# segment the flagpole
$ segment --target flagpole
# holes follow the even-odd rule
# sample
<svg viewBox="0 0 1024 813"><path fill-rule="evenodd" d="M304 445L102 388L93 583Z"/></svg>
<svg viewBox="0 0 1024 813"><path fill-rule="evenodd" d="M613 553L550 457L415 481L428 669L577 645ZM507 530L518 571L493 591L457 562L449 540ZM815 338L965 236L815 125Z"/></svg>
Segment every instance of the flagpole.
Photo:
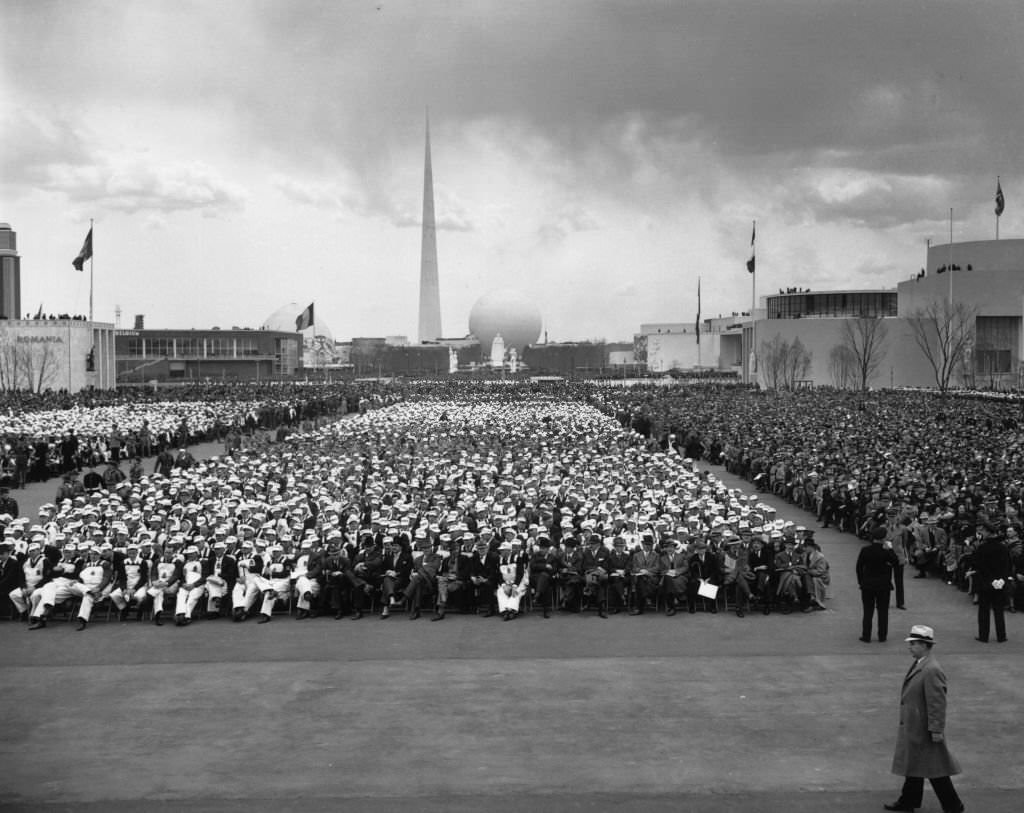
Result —
<svg viewBox="0 0 1024 813"><path fill-rule="evenodd" d="M89 260L90 264L90 279L89 302L89 316L90 328L93 321L93 280L94 244L95 243L93 230L94 226L93 221L91 217L90 222L90 256Z"/></svg>
<svg viewBox="0 0 1024 813"><path fill-rule="evenodd" d="M698 292L697 301L698 299L697 314L696 331L698 355L698 373L702 365L702 354L700 334L701 300L701 280L699 275L698 280Z"/></svg>
<svg viewBox="0 0 1024 813"><path fill-rule="evenodd" d="M950 207L950 215L949 228L950 232L948 252L949 291L949 301L950 307L952 310L953 302L953 215L953 207Z"/></svg>
<svg viewBox="0 0 1024 813"><path fill-rule="evenodd" d="M757 385L756 323L756 316L755 312L756 304L756 259L754 269L751 275L752 279L752 301L750 313L751 317L752 333L752 340L751 351L748 363L751 367L750 372L750 383ZM754 219L752 229L752 234L756 234L756 219ZM754 251L753 240L752 238L752 251Z"/></svg>

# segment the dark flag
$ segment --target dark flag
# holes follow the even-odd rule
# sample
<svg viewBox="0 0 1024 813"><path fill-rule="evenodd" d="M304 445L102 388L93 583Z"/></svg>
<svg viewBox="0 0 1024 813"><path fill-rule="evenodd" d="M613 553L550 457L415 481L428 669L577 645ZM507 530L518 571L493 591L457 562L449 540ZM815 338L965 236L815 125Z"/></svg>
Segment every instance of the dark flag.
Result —
<svg viewBox="0 0 1024 813"><path fill-rule="evenodd" d="M751 247L750 257L747 262L746 265L748 272L752 274L755 273L755 248L756 226L756 222L752 228Z"/></svg>
<svg viewBox="0 0 1024 813"><path fill-rule="evenodd" d="M308 307L300 313L296 319L296 331L300 332L305 329L314 325L314 303L310 303Z"/></svg>
<svg viewBox="0 0 1024 813"><path fill-rule="evenodd" d="M699 277L698 279L697 302L697 313L695 325L696 331L696 339L698 346L700 343L701 301L701 282Z"/></svg>
<svg viewBox="0 0 1024 813"><path fill-rule="evenodd" d="M995 214L998 218L1003 213L1005 206L1005 200L999 179L997 177L997 189L995 197Z"/></svg>
<svg viewBox="0 0 1024 813"><path fill-rule="evenodd" d="M85 261L89 259L93 256L93 232L91 227L78 255L73 261L73 265L76 270L82 271Z"/></svg>
<svg viewBox="0 0 1024 813"><path fill-rule="evenodd" d="M38 320L42 319L43 313L43 304L41 303L37 312L35 315L34 320Z"/></svg>

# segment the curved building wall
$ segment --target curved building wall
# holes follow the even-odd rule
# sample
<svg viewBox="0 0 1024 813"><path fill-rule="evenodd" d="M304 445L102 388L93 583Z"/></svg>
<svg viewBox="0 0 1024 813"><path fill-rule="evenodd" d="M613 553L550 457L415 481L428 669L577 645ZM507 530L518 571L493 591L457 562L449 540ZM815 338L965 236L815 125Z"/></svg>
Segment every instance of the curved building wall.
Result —
<svg viewBox="0 0 1024 813"><path fill-rule="evenodd" d="M927 261L926 270L929 275L936 273L939 268L958 265L965 271L970 264L974 271L1009 271L1024 272L1024 239L992 240L957 242L951 244L941 244L930 246L927 252Z"/></svg>

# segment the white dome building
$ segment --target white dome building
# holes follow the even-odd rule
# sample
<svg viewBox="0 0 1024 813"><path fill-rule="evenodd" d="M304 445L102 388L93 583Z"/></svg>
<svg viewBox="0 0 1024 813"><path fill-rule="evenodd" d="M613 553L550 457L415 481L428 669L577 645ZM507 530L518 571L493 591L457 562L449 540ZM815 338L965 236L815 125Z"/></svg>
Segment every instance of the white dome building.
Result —
<svg viewBox="0 0 1024 813"><path fill-rule="evenodd" d="M514 348L521 357L524 348L538 340L542 327L542 316L539 308L525 293L512 289L497 289L482 296L472 307L469 318L469 330L478 340L485 356L490 353L494 337L500 334L507 350Z"/></svg>
<svg viewBox="0 0 1024 813"><path fill-rule="evenodd" d="M311 369L338 362L334 336L329 326L317 315L314 306L314 324L299 332L303 337L303 366ZM295 302L291 302L284 305L269 316L261 325L261 329L295 332L296 320L306 307Z"/></svg>

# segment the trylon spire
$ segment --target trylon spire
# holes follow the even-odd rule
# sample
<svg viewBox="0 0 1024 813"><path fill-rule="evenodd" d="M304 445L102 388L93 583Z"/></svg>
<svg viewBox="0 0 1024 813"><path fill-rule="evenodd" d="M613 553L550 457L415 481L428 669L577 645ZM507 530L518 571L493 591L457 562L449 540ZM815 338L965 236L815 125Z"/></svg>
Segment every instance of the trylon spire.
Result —
<svg viewBox="0 0 1024 813"><path fill-rule="evenodd" d="M419 342L436 340L442 336L437 254L430 143L429 114L426 120L426 136L424 182L421 260L418 336Z"/></svg>

